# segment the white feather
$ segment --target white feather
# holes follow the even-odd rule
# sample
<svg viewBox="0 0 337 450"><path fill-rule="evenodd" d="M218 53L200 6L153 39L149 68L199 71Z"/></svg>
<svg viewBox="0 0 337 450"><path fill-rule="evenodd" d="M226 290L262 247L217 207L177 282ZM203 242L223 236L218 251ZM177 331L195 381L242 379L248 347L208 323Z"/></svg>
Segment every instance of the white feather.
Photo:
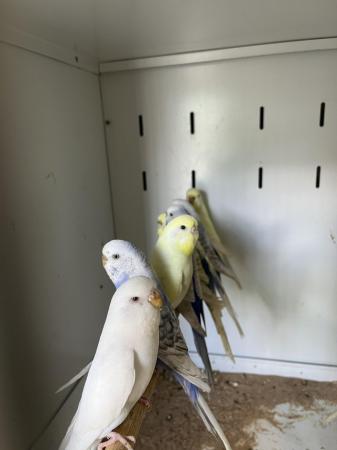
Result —
<svg viewBox="0 0 337 450"><path fill-rule="evenodd" d="M58 389L55 393L59 393L78 381L79 380L88 373L91 366L92 362L90 362L79 372L67 382Z"/></svg>
<svg viewBox="0 0 337 450"><path fill-rule="evenodd" d="M136 277L123 284L116 292L113 297L93 362L92 362L79 405L75 416L61 445L60 450L88 450L99 443L106 434L123 422L134 405L139 399L145 390L150 380L156 363L159 341L159 310L154 308L148 301L148 297L155 284L152 280L144 277ZM138 301L134 302L131 297L139 297Z"/></svg>

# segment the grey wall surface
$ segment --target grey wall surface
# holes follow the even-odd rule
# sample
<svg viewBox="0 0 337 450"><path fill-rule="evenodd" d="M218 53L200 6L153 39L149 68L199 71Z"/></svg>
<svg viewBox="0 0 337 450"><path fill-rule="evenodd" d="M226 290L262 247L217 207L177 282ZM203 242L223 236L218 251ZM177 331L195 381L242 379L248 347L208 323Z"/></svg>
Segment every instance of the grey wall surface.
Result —
<svg viewBox="0 0 337 450"><path fill-rule="evenodd" d="M112 187L117 236L131 240L150 251L156 237L156 217L174 198L183 196L191 183L191 171L195 169L197 186L206 192L216 225L232 256L231 260L243 284L243 290L239 291L229 280L226 284L246 334L246 339L240 339L230 320L224 318L235 353L238 357L237 371L242 361L254 361L245 370L252 370L256 360L279 363L279 374L285 361L304 367L331 366L336 377L337 356L336 335L337 292L336 273L337 254L336 175L337 59L335 50L239 59L220 62L106 74L102 77L106 118L112 122L107 128L112 177ZM208 324L208 346L213 355L223 355L223 349L214 328ZM319 125L321 102L326 103L324 127ZM195 134L190 134L189 113L195 113ZM264 106L264 130L259 127L260 106ZM320 189L315 187L317 166L321 166ZM258 169L263 167L263 187L258 189ZM143 117L144 136L139 136L138 115ZM147 192L143 191L142 171L147 173ZM291 374L291 363L281 374Z"/></svg>
<svg viewBox="0 0 337 450"><path fill-rule="evenodd" d="M112 293L112 286L101 266L101 244L113 237L110 201L98 77L63 64L10 46L0 45L1 68L0 73L0 223L1 273L0 380L1 448L10 450L17 448L25 449L59 403L65 393L55 396L54 391L92 358ZM56 448L75 407L76 396L58 422L52 433L40 448Z"/></svg>
<svg viewBox="0 0 337 450"><path fill-rule="evenodd" d="M336 0L260 0L168 0L30 0L1 0L1 20L8 25L64 47L85 52L95 56L102 61L177 53L280 41L329 37L336 36L337 26L337 7Z"/></svg>

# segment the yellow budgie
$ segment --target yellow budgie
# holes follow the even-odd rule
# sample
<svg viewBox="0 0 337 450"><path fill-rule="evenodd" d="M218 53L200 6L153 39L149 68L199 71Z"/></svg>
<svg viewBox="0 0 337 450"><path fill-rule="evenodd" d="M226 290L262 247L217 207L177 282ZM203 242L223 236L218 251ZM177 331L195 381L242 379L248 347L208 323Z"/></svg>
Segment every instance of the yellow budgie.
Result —
<svg viewBox="0 0 337 450"><path fill-rule="evenodd" d="M173 307L177 308L185 296L192 282L193 268L192 256L198 237L198 228L196 219L188 215L182 215L173 220L167 225L162 228L152 255L152 265L167 296Z"/></svg>
<svg viewBox="0 0 337 450"><path fill-rule="evenodd" d="M210 240L212 245L218 254L226 269L226 274L224 275L231 277L237 284L241 289L241 284L237 276L232 267L228 258L229 253L222 242L216 230L209 213L206 205L202 196L201 192L195 188L191 188L186 192L186 197L188 201L193 207L198 216L201 223L205 229Z"/></svg>
<svg viewBox="0 0 337 450"><path fill-rule="evenodd" d="M194 260L193 255L198 239L198 222L194 217L185 214L175 218L168 223L165 216L165 225L160 225L159 230L159 236L153 252L152 261L152 266L157 275L167 297L178 314L182 314L191 326L196 347L205 367L209 381L212 385L213 381L212 369L205 339L206 334L201 324L201 317L203 317L202 299L195 299L195 291L193 283ZM163 214L159 217L163 218Z"/></svg>
<svg viewBox="0 0 337 450"><path fill-rule="evenodd" d="M203 302L207 304L218 333L223 343L226 352L234 363L234 356L231 347L222 319L222 312L226 309L233 320L241 336L243 336L243 331L237 318L236 314L224 287L221 282L221 274L234 280L240 288L240 283L227 257L219 252L216 248L198 214L192 205L184 200L178 199L173 201L171 206L166 210L166 223L184 214L191 214L198 222L199 238L193 256L194 267L193 272L193 279L191 296L186 296L184 300L179 307L179 311L188 321L194 330L200 335L203 333L200 330L204 321ZM200 192L195 189L189 191L195 202L206 215L208 222L210 221L206 207L202 202ZM202 357L203 361L209 377L211 383L210 370L206 358ZM204 349L198 345L202 341L198 337L198 344L196 343L199 355L204 355ZM195 316L199 324L199 329L195 325ZM191 312L191 308L189 307L192 302L194 316Z"/></svg>
<svg viewBox="0 0 337 450"><path fill-rule="evenodd" d="M189 203L193 206L206 230L208 235L217 251L225 256L228 256L228 251L224 246L217 232L211 219L207 208L205 204L200 191L195 188L192 188L187 191L186 196Z"/></svg>

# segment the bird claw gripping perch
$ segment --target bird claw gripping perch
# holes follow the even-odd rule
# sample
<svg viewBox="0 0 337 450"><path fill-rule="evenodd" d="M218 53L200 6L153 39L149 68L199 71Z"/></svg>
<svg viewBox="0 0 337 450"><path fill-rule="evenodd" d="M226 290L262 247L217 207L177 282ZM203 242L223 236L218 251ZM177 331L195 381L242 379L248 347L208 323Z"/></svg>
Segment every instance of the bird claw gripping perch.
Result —
<svg viewBox="0 0 337 450"><path fill-rule="evenodd" d="M103 442L98 445L97 450L103 450L116 442L120 442L127 450L133 450L133 448L128 441L132 441L135 445L136 440L134 436L125 436L125 437L120 434L116 432L111 432L105 437L109 439Z"/></svg>
<svg viewBox="0 0 337 450"><path fill-rule="evenodd" d="M148 409L152 408L151 407L151 401L147 398L143 396L137 401Z"/></svg>

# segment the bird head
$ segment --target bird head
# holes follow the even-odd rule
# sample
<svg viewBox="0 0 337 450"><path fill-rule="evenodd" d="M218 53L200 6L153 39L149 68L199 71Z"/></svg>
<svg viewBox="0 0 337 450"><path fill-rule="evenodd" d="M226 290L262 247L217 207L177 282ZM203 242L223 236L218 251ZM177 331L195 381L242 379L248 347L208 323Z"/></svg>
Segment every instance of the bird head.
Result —
<svg viewBox="0 0 337 450"><path fill-rule="evenodd" d="M128 315L133 311L137 311L137 316L140 318L150 315L156 315L163 305L163 301L161 295L156 287L156 282L153 280L143 276L132 277L117 289L113 297L114 307Z"/></svg>
<svg viewBox="0 0 337 450"><path fill-rule="evenodd" d="M104 245L102 252L102 264L109 277L117 288L127 280L132 277L142 275L151 277L150 270L146 261L142 253L133 246L130 242L121 240L113 240Z"/></svg>
<svg viewBox="0 0 337 450"><path fill-rule="evenodd" d="M175 218L182 215L188 215L188 213L184 207L179 205L173 204L167 209L166 213L167 217L167 222L169 222L173 220Z"/></svg>
<svg viewBox="0 0 337 450"><path fill-rule="evenodd" d="M193 205L196 203L198 203L201 197L201 195L200 191L195 188L192 188L188 190L186 194L186 197L189 203Z"/></svg>
<svg viewBox="0 0 337 450"><path fill-rule="evenodd" d="M187 256L193 255L192 254L199 236L198 233L198 224L196 219L189 215L184 214L175 218L170 222L166 226L162 234L162 238L169 241L170 245L175 246L177 250Z"/></svg>

